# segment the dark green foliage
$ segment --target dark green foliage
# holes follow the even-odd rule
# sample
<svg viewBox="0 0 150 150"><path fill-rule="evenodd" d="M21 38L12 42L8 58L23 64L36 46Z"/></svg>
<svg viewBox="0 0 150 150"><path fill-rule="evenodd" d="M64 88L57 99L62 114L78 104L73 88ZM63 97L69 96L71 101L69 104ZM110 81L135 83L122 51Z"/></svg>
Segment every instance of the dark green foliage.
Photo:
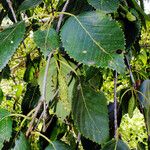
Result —
<svg viewBox="0 0 150 150"><path fill-rule="evenodd" d="M141 28L141 21L138 14L136 10L132 9L130 11L136 18L136 20L132 22L131 21L127 21L126 19L125 23L126 21L125 26L125 35L127 40L126 41L126 47L128 51L134 43L138 38L140 36Z"/></svg>
<svg viewBox="0 0 150 150"><path fill-rule="evenodd" d="M54 141L56 142L52 142L52 144L50 144L47 148L46 146L45 150L72 150L72 148L68 145L65 143L61 141Z"/></svg>
<svg viewBox="0 0 150 150"><path fill-rule="evenodd" d="M144 111L143 111L146 122L148 133L149 137L150 135L150 80L147 80L143 81L143 82L140 87L140 92L138 93L139 97L139 100Z"/></svg>
<svg viewBox="0 0 150 150"><path fill-rule="evenodd" d="M18 9L18 11L24 11L28 9L32 8L36 6L42 2L42 0L24 0L21 4Z"/></svg>
<svg viewBox="0 0 150 150"><path fill-rule="evenodd" d="M80 83L76 83L74 89L73 97L72 102L72 106L73 118L76 126L81 133L82 134L86 137L95 142L101 144L107 141L109 137L108 117L107 102L107 100L102 92L97 92L87 85L83 85Z"/></svg>
<svg viewBox="0 0 150 150"><path fill-rule="evenodd" d="M24 150L31 150L31 149L30 145L28 141L23 133L22 134L21 132L19 137L15 142L15 148L14 146L13 150L21 150L19 149Z"/></svg>
<svg viewBox="0 0 150 150"><path fill-rule="evenodd" d="M115 150L113 149L120 150L130 150L128 146L121 140L117 140L117 141L113 139L114 140L109 141L102 149L103 150Z"/></svg>
<svg viewBox="0 0 150 150"><path fill-rule="evenodd" d="M41 31L43 30L39 30L34 33L34 38L35 42L40 49L43 53L45 57L51 52L53 51L51 50L55 50L59 48L59 36L58 36L56 31L52 28L50 28L46 30Z"/></svg>
<svg viewBox="0 0 150 150"><path fill-rule="evenodd" d="M0 89L0 105L3 99L3 92L1 88Z"/></svg>
<svg viewBox="0 0 150 150"><path fill-rule="evenodd" d="M95 9L103 11L107 13L111 13L116 11L119 6L119 0L113 0L115 1L107 0L108 1L100 0L86 0L90 3L88 4L91 4Z"/></svg>
<svg viewBox="0 0 150 150"><path fill-rule="evenodd" d="M29 113L37 104L40 97L40 95L39 86L37 85L31 84L33 83L28 83L27 86L25 94L23 98L21 106L23 114L25 114L25 115Z"/></svg>
<svg viewBox="0 0 150 150"><path fill-rule="evenodd" d="M4 67L0 73L0 81L3 79L9 79L10 77L10 73L11 73L9 65L7 63L6 67Z"/></svg>
<svg viewBox="0 0 150 150"><path fill-rule="evenodd" d="M100 145L90 140L85 138L86 137L81 136L81 142L84 149L85 150L92 150L90 149L94 150L98 150L102 147Z"/></svg>

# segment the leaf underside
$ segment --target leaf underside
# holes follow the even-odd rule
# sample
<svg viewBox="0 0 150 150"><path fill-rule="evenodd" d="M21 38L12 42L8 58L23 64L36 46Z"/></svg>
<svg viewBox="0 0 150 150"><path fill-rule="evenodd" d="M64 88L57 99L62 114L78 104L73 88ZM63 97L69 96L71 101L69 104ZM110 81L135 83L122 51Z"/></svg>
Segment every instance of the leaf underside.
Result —
<svg viewBox="0 0 150 150"><path fill-rule="evenodd" d="M92 11L94 12L83 13L83 14L76 17L75 16L68 19L68 20L63 27L61 33L61 37L63 45L68 54L73 58L78 61L90 66L92 65L97 67L101 67L110 68L116 70L121 73L123 72L125 67L122 54L118 54L115 52L119 49L123 50L125 49L124 45L125 45L124 35L118 24L108 16L101 12L96 12Z"/></svg>
<svg viewBox="0 0 150 150"><path fill-rule="evenodd" d="M0 62L0 69L4 68L16 50L18 46L23 39L25 32L25 24L24 22L20 22L15 25L1 32L0 33L0 59L1 57Z"/></svg>
<svg viewBox="0 0 150 150"><path fill-rule="evenodd" d="M77 127L80 133L84 135L87 138L97 143L102 144L102 143L107 141L109 136L108 114L107 105L107 100L102 92L97 92L90 87L88 86L84 86L78 85L76 89L76 84L74 90L73 96L74 95L72 103L72 107L73 117L75 124Z"/></svg>

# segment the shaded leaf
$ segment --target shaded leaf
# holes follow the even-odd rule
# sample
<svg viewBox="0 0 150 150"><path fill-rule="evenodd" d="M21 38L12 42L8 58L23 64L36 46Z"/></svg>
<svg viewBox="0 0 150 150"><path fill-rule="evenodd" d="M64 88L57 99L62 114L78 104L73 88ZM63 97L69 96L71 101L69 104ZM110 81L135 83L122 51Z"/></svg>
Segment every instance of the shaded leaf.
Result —
<svg viewBox="0 0 150 150"><path fill-rule="evenodd" d="M1 57L0 62L0 69L4 68L10 59L12 55L13 55L21 41L22 41L25 33L25 24L24 22L20 22L11 27L1 32L0 33L0 59Z"/></svg>
<svg viewBox="0 0 150 150"><path fill-rule="evenodd" d="M144 143L140 142L137 144L137 150L146 150L146 145Z"/></svg>
<svg viewBox="0 0 150 150"><path fill-rule="evenodd" d="M101 149L101 145L98 144L90 140L85 138L86 137L81 136L81 140L82 146L84 150L100 150Z"/></svg>
<svg viewBox="0 0 150 150"><path fill-rule="evenodd" d="M106 15L101 12L93 12L95 11L91 12L84 13L80 15L69 18L63 27L61 33L61 37L63 45L68 54L72 57L78 61L90 66L91 65L97 66L98 67L102 67L114 69L118 71L119 72L123 72L125 67L122 54L118 54L115 52L119 49L123 50L125 49L124 44L125 46L124 36L122 31L117 23L110 17Z"/></svg>
<svg viewBox="0 0 150 150"><path fill-rule="evenodd" d="M31 150L30 145L23 133L21 133L19 137L16 141L15 144L15 148L14 146L13 150L30 150L30 148Z"/></svg>
<svg viewBox="0 0 150 150"><path fill-rule="evenodd" d="M146 79L148 80L143 81L143 82L140 87L140 93L138 94L139 96L139 100L142 106L144 111L144 115L146 123L147 130L148 132L149 137L150 135L150 80Z"/></svg>
<svg viewBox="0 0 150 150"><path fill-rule="evenodd" d="M136 18L136 20L132 22L126 20L125 25L125 31L126 41L126 45L127 49L131 48L131 47L135 42L140 35L141 31L141 21L139 17L139 15L136 10L132 9L130 11Z"/></svg>
<svg viewBox="0 0 150 150"><path fill-rule="evenodd" d="M3 92L1 88L0 89L0 105L3 99Z"/></svg>
<svg viewBox="0 0 150 150"><path fill-rule="evenodd" d="M57 33L53 28L50 28L46 30L41 31L43 30L39 30L34 33L34 40L37 45L41 50L43 53L45 57L53 50L57 50L55 49L59 48L59 37Z"/></svg>
<svg viewBox="0 0 150 150"><path fill-rule="evenodd" d="M9 68L8 63L2 70L0 73L0 81L3 79L9 79L11 71L10 70L10 66Z"/></svg>
<svg viewBox="0 0 150 150"><path fill-rule="evenodd" d="M72 148L70 146L65 143L61 141L54 141L52 146L52 144L50 144L47 148L46 146L45 150L72 150Z"/></svg>
<svg viewBox="0 0 150 150"><path fill-rule="evenodd" d="M40 97L40 93L39 86L37 85L31 84L33 83L28 83L27 85L25 94L22 101L21 108L23 112L24 115L25 113L25 115L29 113L37 104Z"/></svg>
<svg viewBox="0 0 150 150"><path fill-rule="evenodd" d="M18 11L23 11L34 7L38 5L43 1L41 0L26 0L22 2L18 9Z"/></svg>
<svg viewBox="0 0 150 150"><path fill-rule="evenodd" d="M139 92L139 99L143 107L144 108L149 109L150 105L150 80L146 79L148 80L143 81L140 87L140 89L141 95Z"/></svg>
<svg viewBox="0 0 150 150"><path fill-rule="evenodd" d="M10 138L12 133L12 121L10 117L7 117L3 119L2 118L11 114L6 110L4 109L0 109L0 149L2 149L3 145L3 144L5 141L9 141Z"/></svg>
<svg viewBox="0 0 150 150"><path fill-rule="evenodd" d="M133 94L129 101L128 106L128 114L131 119L133 117L133 113L136 107L136 100L134 96Z"/></svg>
<svg viewBox="0 0 150 150"><path fill-rule="evenodd" d="M73 119L75 124L77 128L80 132L82 134L87 138L88 138L93 141L100 144L107 141L109 137L109 125L107 105L107 100L102 92L97 92L88 86L86 85L81 86L80 84L78 85L79 84L75 85L73 94L72 107Z"/></svg>
<svg viewBox="0 0 150 150"><path fill-rule="evenodd" d="M103 77L102 73L99 68L85 66L86 76L86 81L84 82L89 82L90 85L95 89L100 89L103 84Z"/></svg>
<svg viewBox="0 0 150 150"><path fill-rule="evenodd" d="M100 10L101 10L107 13L111 13L115 11L116 11L119 6L119 0L112 0L114 1L110 0L88 0L89 4L91 4L95 9Z"/></svg>
<svg viewBox="0 0 150 150"><path fill-rule="evenodd" d="M125 143L121 140L115 141L117 140L112 139L114 140L112 140L107 143L106 142L106 146L105 144L102 150L130 150L126 143Z"/></svg>

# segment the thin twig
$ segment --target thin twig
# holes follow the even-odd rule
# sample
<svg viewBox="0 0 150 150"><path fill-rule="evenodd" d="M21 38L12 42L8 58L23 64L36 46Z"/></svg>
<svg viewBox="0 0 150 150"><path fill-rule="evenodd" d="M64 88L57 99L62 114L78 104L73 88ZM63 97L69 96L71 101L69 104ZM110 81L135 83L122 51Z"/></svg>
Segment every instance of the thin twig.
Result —
<svg viewBox="0 0 150 150"><path fill-rule="evenodd" d="M11 0L6 0L10 9L14 19L15 23L17 23L17 20L16 15L12 6L12 4Z"/></svg>
<svg viewBox="0 0 150 150"><path fill-rule="evenodd" d="M47 98L46 97L46 90L47 80L49 67L51 58L52 58L52 53L53 55L52 51L48 56L47 63L46 62L46 67L44 77L43 83L42 92L43 99Z"/></svg>
<svg viewBox="0 0 150 150"><path fill-rule="evenodd" d="M117 72L115 69L114 82L114 137L117 141L118 136L117 131L118 127L117 122Z"/></svg>
<svg viewBox="0 0 150 150"><path fill-rule="evenodd" d="M127 65L130 75L131 81L133 85L134 88L136 84L135 82L135 78L134 80L133 74L131 68L131 64L130 66L129 60L127 55L125 55L125 57Z"/></svg>
<svg viewBox="0 0 150 150"><path fill-rule="evenodd" d="M56 31L59 32L62 21L64 14L60 14L57 26ZM69 3L69 0L67 0L61 12L65 12Z"/></svg>
<svg viewBox="0 0 150 150"><path fill-rule="evenodd" d="M26 137L28 137L31 132L33 128L33 125L37 116L38 113L42 105L42 101L40 99L39 102L36 108L31 121L28 129L26 133Z"/></svg>
<svg viewBox="0 0 150 150"><path fill-rule="evenodd" d="M16 15L12 6L12 4L11 0L6 0L10 9L13 16L14 21L16 22L14 23L17 23L17 19ZM26 49L26 44L25 46L24 40L22 43L25 49Z"/></svg>
<svg viewBox="0 0 150 150"><path fill-rule="evenodd" d="M43 88L41 89L43 89L41 95L41 97L37 106L35 109L35 114L34 112L33 117L31 121L28 129L26 133L27 138L28 137L32 130L34 125L35 120L40 109L43 104L44 108L43 112L44 114L43 113L44 122L45 124L46 112L46 87L48 74L49 66L52 55L52 51L48 56L48 58L45 71L43 84Z"/></svg>
<svg viewBox="0 0 150 150"><path fill-rule="evenodd" d="M78 133L77 141L75 150L78 150L79 144L81 140L81 135L82 134Z"/></svg>

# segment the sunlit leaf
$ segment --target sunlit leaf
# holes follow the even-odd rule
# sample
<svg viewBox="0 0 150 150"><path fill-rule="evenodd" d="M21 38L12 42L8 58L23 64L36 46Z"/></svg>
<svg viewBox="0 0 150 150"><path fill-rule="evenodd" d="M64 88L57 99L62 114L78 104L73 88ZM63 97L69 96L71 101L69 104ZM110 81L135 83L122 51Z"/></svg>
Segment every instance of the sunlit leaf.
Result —
<svg viewBox="0 0 150 150"><path fill-rule="evenodd" d="M25 24L24 22L20 22L11 27L1 32L0 33L0 59L1 57L0 62L0 69L4 68L16 50L18 46L23 39L25 32Z"/></svg>
<svg viewBox="0 0 150 150"><path fill-rule="evenodd" d="M91 65L99 67L102 67L114 69L118 71L119 72L123 72L125 67L122 54L118 54L115 52L119 49L123 50L125 49L124 45L125 45L124 35L118 24L110 17L101 12L96 12L92 11L94 12L88 12L77 16L77 17L73 16L67 20L67 21L63 27L61 33L61 37L63 45L68 54L76 60L90 66Z"/></svg>

